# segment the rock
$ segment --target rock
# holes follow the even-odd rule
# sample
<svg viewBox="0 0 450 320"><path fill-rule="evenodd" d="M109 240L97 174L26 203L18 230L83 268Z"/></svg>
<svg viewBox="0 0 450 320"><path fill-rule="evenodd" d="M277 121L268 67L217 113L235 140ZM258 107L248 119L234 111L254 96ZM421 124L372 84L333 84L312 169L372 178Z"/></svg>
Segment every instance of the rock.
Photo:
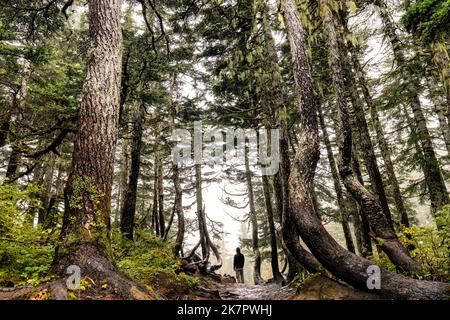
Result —
<svg viewBox="0 0 450 320"><path fill-rule="evenodd" d="M225 273L222 277L221 282L224 283L236 283L236 278L230 275L226 274Z"/></svg>
<svg viewBox="0 0 450 320"><path fill-rule="evenodd" d="M199 270L197 265L192 264L185 260L183 260L182 263L181 268L185 273L190 274L192 275L197 273Z"/></svg>
<svg viewBox="0 0 450 320"><path fill-rule="evenodd" d="M316 275L306 280L300 291L291 299L296 300L376 300L383 299L378 294L366 292L352 287L321 275Z"/></svg>

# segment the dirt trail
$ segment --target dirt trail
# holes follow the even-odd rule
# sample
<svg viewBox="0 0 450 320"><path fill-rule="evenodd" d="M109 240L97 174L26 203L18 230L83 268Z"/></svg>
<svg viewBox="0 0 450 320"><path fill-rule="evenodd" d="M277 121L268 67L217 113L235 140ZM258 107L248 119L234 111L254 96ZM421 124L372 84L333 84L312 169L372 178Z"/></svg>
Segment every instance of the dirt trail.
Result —
<svg viewBox="0 0 450 320"><path fill-rule="evenodd" d="M291 299L295 294L295 289L288 287L282 287L274 283L270 284L260 285L256 285L232 283L228 283L224 284L213 284L208 288L217 292L221 299L226 300L284 300Z"/></svg>

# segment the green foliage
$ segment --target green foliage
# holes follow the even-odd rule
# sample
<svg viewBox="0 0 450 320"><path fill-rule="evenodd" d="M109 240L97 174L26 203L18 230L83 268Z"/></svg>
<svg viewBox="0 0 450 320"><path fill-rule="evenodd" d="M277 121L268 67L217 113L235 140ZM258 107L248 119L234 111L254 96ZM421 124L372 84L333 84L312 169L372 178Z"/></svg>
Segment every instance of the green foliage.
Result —
<svg viewBox="0 0 450 320"><path fill-rule="evenodd" d="M413 4L402 19L402 21L408 31L415 33L426 42L440 41L449 35L450 21L450 1L446 0L420 0Z"/></svg>
<svg viewBox="0 0 450 320"><path fill-rule="evenodd" d="M163 276L171 282L184 285L191 288L196 287L198 283L197 279L180 272L181 261L174 256L172 244L164 241L148 232L137 230L134 242L123 238L120 234L118 230L114 230L113 235L114 239L113 250L117 265L122 272L132 279L147 284L152 284L158 281L159 278Z"/></svg>
<svg viewBox="0 0 450 320"><path fill-rule="evenodd" d="M435 214L436 223L440 228L435 228L431 226L405 228L399 235L401 240L405 246L415 247L410 252L411 256L424 268L419 277L427 280L450 281L449 267L450 250L450 205L447 205L440 211Z"/></svg>
<svg viewBox="0 0 450 320"><path fill-rule="evenodd" d="M34 229L31 223L32 218L26 208L32 207L37 208L39 204L33 197L39 189L36 185L29 185L25 188L15 185L2 184L0 190L0 286L35 285L48 281L52 278L50 271L50 265L53 258L54 248L51 242L52 239L48 239L49 231L44 231L39 227Z"/></svg>
<svg viewBox="0 0 450 320"><path fill-rule="evenodd" d="M399 238L405 247L411 248L410 253L413 259L419 263L422 267L422 271L414 276L420 279L438 281L450 282L449 266L450 250L450 205L446 205L441 211L436 213L435 217L438 228L431 226L415 226L408 228L404 228L398 234ZM371 257L370 259L390 270L395 272L396 268L389 260L386 255L383 253L378 256Z"/></svg>
<svg viewBox="0 0 450 320"><path fill-rule="evenodd" d="M297 274L295 276L290 285L298 291L302 288L306 280L312 277L315 274L310 273L305 271L306 272L300 272Z"/></svg>

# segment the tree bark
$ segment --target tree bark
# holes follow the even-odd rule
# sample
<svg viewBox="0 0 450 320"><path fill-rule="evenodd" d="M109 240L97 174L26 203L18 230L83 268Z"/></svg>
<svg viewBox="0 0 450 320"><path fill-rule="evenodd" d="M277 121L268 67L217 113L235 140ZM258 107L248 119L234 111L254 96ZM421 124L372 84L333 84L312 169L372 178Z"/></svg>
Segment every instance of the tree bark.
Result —
<svg viewBox="0 0 450 320"><path fill-rule="evenodd" d="M294 213L294 220L302 235L305 242L324 267L343 280L356 287L367 290L368 270L374 263L351 253L340 247L334 239L327 233L314 209L313 200L315 171L320 154L319 141L319 130L317 120L317 112L319 101L313 87L313 82L307 52L306 37L295 2L291 0L285 0L282 5L282 9L288 34L293 61L293 66L295 86L299 93L299 111L302 116L300 120L300 144L289 181L291 186L291 202ZM406 299L448 299L449 284L414 280L380 268L381 272L381 288L379 292L387 297ZM347 135L346 152L351 151L351 135ZM349 157L344 158L347 162L351 162L351 152ZM345 129L350 132L348 122Z"/></svg>

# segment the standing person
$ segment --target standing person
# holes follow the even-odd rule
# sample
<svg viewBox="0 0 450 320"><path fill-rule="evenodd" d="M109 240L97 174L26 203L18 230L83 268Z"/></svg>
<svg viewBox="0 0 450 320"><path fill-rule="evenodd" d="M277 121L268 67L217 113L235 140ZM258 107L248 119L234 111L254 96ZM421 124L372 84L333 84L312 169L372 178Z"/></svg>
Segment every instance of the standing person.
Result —
<svg viewBox="0 0 450 320"><path fill-rule="evenodd" d="M236 273L237 282L240 283L244 283L243 267L244 265L245 260L244 256L240 251L240 247L236 248L236 253L234 257L233 267Z"/></svg>

